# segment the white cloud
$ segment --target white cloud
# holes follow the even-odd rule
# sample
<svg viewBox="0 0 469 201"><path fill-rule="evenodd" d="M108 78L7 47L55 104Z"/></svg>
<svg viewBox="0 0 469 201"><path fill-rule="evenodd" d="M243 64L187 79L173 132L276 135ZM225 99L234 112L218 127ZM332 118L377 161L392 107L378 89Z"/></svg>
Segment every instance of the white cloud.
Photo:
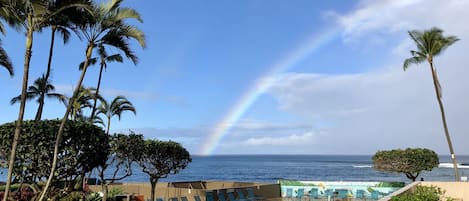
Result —
<svg viewBox="0 0 469 201"><path fill-rule="evenodd" d="M280 109L291 114L297 115L311 122L328 122L327 131L328 135L321 138L316 149L329 153L373 153L377 150L382 149L401 147L426 147L434 149L441 153L448 153L443 133L440 114L436 99L430 72L426 64L413 67L406 72L402 71L402 65L398 64L380 71L358 74L332 75L325 75L301 73L291 73L286 75L273 86L269 92L278 101ZM437 61L446 67L439 70L440 79L444 92L444 102L449 125L455 148L459 153L469 153L465 148L465 142L469 141L467 121L465 114L469 114L469 93L465 93L469 87L469 82L466 77L469 71L463 64L464 56L448 55L446 59ZM330 147L321 143L327 144L333 141L336 146Z"/></svg>
<svg viewBox="0 0 469 201"><path fill-rule="evenodd" d="M467 31L466 20L469 16L467 10L469 7L469 1L459 0L450 0L446 1L432 0L385 0L381 1L362 1L359 5L357 9L345 15L335 14L339 23L344 29L343 37L346 41L356 39L366 35L384 34L386 38L391 34L406 31L412 29L426 29L430 27L437 26L451 32L462 29Z"/></svg>
<svg viewBox="0 0 469 201"><path fill-rule="evenodd" d="M380 41L379 39L394 41L389 53L385 47L379 49L383 55L389 55L389 61L396 61L383 67L377 66L376 71L357 74L333 74L291 73L281 76L268 93L278 101L280 110L301 117L308 122L321 122L327 135L322 137L314 148L304 149L317 153L331 153L370 154L383 149L414 147L425 147L433 149L442 154L448 154L448 149L444 135L430 72L427 64L414 66L405 73L402 69L402 63L414 45L407 35L407 30L418 29L427 29L434 26L442 28L446 34L455 35L462 39L446 50L442 56L436 58L435 62L443 89L443 97L450 131L456 153L469 154L465 142L469 141L467 119L469 112L469 81L467 77L469 70L465 64L466 52L469 47L469 27L464 19L469 19L469 1L452 0L448 1L397 0L387 1L362 1L356 9L346 14L328 13L327 16L336 18L343 29L343 38L345 42L370 43L370 40Z"/></svg>
<svg viewBox="0 0 469 201"><path fill-rule="evenodd" d="M315 134L312 132L308 132L301 135L294 134L292 135L281 137L267 137L253 138L249 138L242 143L242 144L246 145L261 146L265 145L272 146L288 146L297 145L314 144L316 141Z"/></svg>

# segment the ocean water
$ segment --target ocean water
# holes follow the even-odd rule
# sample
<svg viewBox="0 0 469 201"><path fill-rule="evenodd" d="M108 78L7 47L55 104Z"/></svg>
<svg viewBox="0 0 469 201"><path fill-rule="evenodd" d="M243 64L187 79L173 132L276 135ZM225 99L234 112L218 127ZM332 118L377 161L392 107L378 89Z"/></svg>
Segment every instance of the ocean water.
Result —
<svg viewBox="0 0 469 201"><path fill-rule="evenodd" d="M219 156L192 156L193 160L186 169L182 170L177 175L171 175L166 178L159 180L172 182L177 181L214 180L235 181L245 181L275 183L280 179L297 180L326 181L397 181L410 182L403 174L389 173L375 171L372 167L371 156L329 155L221 155ZM454 180L454 173L452 168L435 168L429 172L424 172L420 175L427 181L450 181ZM122 181L133 182L147 182L150 178L137 166L133 166L133 172L134 174ZM458 156L458 163L469 163L469 156ZM450 156L440 156L440 163L450 163ZM4 181L6 177L6 169L0 170L0 181ZM463 176L469 176L469 169L460 168L460 174ZM107 171L109 176L112 170L111 168Z"/></svg>
<svg viewBox="0 0 469 201"><path fill-rule="evenodd" d="M371 156L317 155L221 155L219 156L193 156L193 160L187 168L175 175L171 175L160 181L180 181L213 180L244 181L276 183L279 179L298 180L325 181L395 181L410 182L403 174L389 173L375 171L372 167L372 163ZM454 172L452 168L435 168L430 172L424 172L420 175L427 181L454 181ZM124 181L135 181L144 182L148 181L148 176L141 172L140 168L134 167L134 175ZM469 163L469 156L458 156L458 163ZM449 156L440 156L440 163L449 163L451 161ZM461 176L469 176L469 169L459 168Z"/></svg>

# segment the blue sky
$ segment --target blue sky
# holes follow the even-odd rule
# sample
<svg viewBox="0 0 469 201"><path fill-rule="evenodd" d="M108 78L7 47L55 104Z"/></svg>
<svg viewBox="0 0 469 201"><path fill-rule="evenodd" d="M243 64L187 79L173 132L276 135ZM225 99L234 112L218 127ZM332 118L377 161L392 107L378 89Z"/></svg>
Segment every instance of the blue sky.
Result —
<svg viewBox="0 0 469 201"><path fill-rule="evenodd" d="M195 1L126 1L125 5L135 8L141 13L144 24L133 22L147 34L147 48L143 50L134 44L133 47L141 61L135 67L128 61L123 64L110 64L104 76L102 87L104 96L108 99L124 94L137 107L137 115L125 114L120 121L113 119L111 130L127 132L133 130L151 138L179 141L194 154L201 154L211 135L238 101L262 79L274 80L246 110L240 111L242 115L223 127L229 128L218 143L212 145L214 154L371 154L380 149L412 147L425 147L433 149L442 154L448 154L428 68L424 65L414 67L408 72L402 72L402 62L413 47L406 30L425 29L436 26L462 39L441 56L441 65L446 67L438 70L443 87L449 122L457 153L469 154L463 142L468 140L465 114L469 112L467 91L468 83L463 75L469 73L464 66L464 51L469 45L465 40L469 33L464 21L469 4L463 1L377 1L241 0L237 1L219 0ZM18 105L10 106L9 100L20 93L24 48L24 34L9 30L2 42L14 63L16 76L9 78L5 70L0 74L0 83L3 87L0 99L0 124L17 119ZM85 44L74 37L68 45L57 43L53 65L53 81L59 92L70 94L79 74L77 64L83 60ZM35 35L30 77L30 83L44 72L46 66L50 31ZM271 74L272 67L292 55L299 54L300 50L315 40L319 44L313 49L305 51L293 64ZM65 108L55 100L46 101L44 118L62 117ZM98 72L96 67L91 67L87 75L84 86L95 86ZM26 119L33 119L37 106L36 102L27 102Z"/></svg>

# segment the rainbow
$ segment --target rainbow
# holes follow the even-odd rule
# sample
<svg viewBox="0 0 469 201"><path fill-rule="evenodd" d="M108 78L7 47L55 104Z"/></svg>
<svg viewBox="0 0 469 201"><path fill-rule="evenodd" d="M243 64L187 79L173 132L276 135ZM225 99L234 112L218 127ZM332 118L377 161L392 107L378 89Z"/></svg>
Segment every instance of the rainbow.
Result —
<svg viewBox="0 0 469 201"><path fill-rule="evenodd" d="M255 81L254 85L247 90L230 109L219 123L215 126L213 130L206 138L203 142L205 142L200 149L199 154L204 155L211 155L217 147L220 142L228 132L238 121L243 115L258 98L276 82L274 78L285 72L296 65L317 50L323 45L330 41L339 34L339 28L333 28L323 32L320 34L316 34L304 41L290 54L275 63L268 68L269 70L266 74Z"/></svg>

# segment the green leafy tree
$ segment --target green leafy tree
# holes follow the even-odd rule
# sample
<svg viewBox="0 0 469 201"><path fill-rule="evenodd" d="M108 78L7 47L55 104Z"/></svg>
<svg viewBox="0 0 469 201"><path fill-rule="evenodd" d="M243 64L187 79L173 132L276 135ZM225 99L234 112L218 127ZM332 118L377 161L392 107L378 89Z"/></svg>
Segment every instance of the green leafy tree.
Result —
<svg viewBox="0 0 469 201"><path fill-rule="evenodd" d="M419 31L417 30L409 31L409 35L415 43L418 49L410 51L412 57L405 59L403 67L406 71L411 64L419 64L424 62L428 62L432 75L436 96L439 106L443 125L445 134L454 168L455 178L456 181L459 181L459 173L457 165L456 157L454 151L451 139L448 129L444 108L442 100L442 92L440 83L435 68L433 59L454 43L459 40L456 36L443 36L443 30L435 27L429 30Z"/></svg>
<svg viewBox="0 0 469 201"><path fill-rule="evenodd" d="M26 96L26 100L30 100L36 98L39 105L36 113L35 120L40 120L42 115L44 104L44 97L46 97L56 99L64 103L65 99L65 98L63 94L57 93L52 92L55 91L55 87L47 80L46 80L44 75L42 75L42 76L35 80L33 85L29 86L27 92ZM18 95L18 96L11 99L10 104L14 104L20 101L22 95Z"/></svg>
<svg viewBox="0 0 469 201"><path fill-rule="evenodd" d="M187 166L192 160L189 153L183 146L176 142L170 141L150 140L146 140L145 143L143 152L141 158L140 156L139 164L143 169L142 171L150 176L151 190L151 200L155 200L155 191L156 185L159 179L164 178L171 174L177 174L181 170L187 167Z"/></svg>
<svg viewBox="0 0 469 201"><path fill-rule="evenodd" d="M49 10L47 6L49 2L46 0L0 0L1 10L0 14L2 19L19 30L24 29L26 38L25 49L22 86L19 111L18 115L17 124L14 135L11 154L9 158L8 173L7 177L5 193L3 201L6 201L9 194L12 174L18 141L21 133L25 107L28 82L30 61L31 61L33 42L33 33L39 31L47 21L66 9L72 7L77 7L81 5L77 4L70 4L64 5L53 10Z"/></svg>
<svg viewBox="0 0 469 201"><path fill-rule="evenodd" d="M73 104L79 92L79 90L85 77L89 62L92 57L93 49L101 44L105 46L113 47L121 51L129 58L136 62L137 58L134 54L130 47L129 42L132 39L137 40L142 47L145 47L145 38L143 32L133 25L126 23L126 19L137 19L138 21L142 21L138 12L130 8L125 8L120 6L123 0L111 0L97 5L93 5L92 14L88 16L88 20L86 24L78 25L78 29L80 32L82 37L87 40L86 57L80 77L75 87L73 94L62 119L62 122L57 135L54 154L52 169L43 191L41 194L40 199L42 201L50 183L54 176L55 167L57 163L58 148L61 141L64 130L65 124L67 120Z"/></svg>
<svg viewBox="0 0 469 201"><path fill-rule="evenodd" d="M116 96L110 104L106 101L102 101L101 104L98 109L98 115L102 114L106 117L107 121L107 126L106 133L109 134L110 127L111 123L111 120L113 116L117 116L120 121L121 117L121 116L123 112L128 111L132 112L136 115L136 110L132 103L129 101L123 96Z"/></svg>
<svg viewBox="0 0 469 201"><path fill-rule="evenodd" d="M414 182L421 172L422 171L430 171L439 165L439 159L437 154L433 151L428 149L416 148L408 148L404 150L400 149L396 149L387 151L379 151L372 157L374 170L389 172L403 173Z"/></svg>
<svg viewBox="0 0 469 201"><path fill-rule="evenodd" d="M60 161L56 173L56 181L63 180L68 181L69 184L73 184L76 179L83 174L99 166L104 158L107 158L107 152L109 145L109 139L102 129L86 121L71 121L66 124L66 131L64 134L64 140L60 146ZM13 170L14 179L12 180L17 183L35 183L47 178L50 173L51 163L55 136L60 124L60 120L42 120L38 121L24 121L23 130L17 150L17 156L15 160L16 167ZM11 152L12 134L15 128L15 122L0 125L0 159L5 161L7 155Z"/></svg>
<svg viewBox="0 0 469 201"><path fill-rule="evenodd" d="M106 201L108 196L108 185L113 183L116 181L124 179L132 175L132 165L138 161L142 154L143 150L144 142L142 134L136 134L132 132L132 133L128 135L122 134L114 134L111 138L108 157L103 161L98 169L100 179L102 182L101 184L103 195L102 201ZM106 170L112 166L114 170L111 175L105 175Z"/></svg>

